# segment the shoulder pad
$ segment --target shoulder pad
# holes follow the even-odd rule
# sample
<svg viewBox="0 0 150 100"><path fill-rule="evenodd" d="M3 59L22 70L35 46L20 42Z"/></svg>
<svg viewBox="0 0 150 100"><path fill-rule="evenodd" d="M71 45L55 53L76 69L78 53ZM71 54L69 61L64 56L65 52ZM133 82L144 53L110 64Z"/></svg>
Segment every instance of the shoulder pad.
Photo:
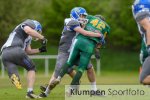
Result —
<svg viewBox="0 0 150 100"><path fill-rule="evenodd" d="M78 21L72 19L65 25L69 26L73 26L80 25Z"/></svg>
<svg viewBox="0 0 150 100"><path fill-rule="evenodd" d="M26 25L32 28L33 30L35 27L35 25L33 21L29 19L26 20L21 24Z"/></svg>

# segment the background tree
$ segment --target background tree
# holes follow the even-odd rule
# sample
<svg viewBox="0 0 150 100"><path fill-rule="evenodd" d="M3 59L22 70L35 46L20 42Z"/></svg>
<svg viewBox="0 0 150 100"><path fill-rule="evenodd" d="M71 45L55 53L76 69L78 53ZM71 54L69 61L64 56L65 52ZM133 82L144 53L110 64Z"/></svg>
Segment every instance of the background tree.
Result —
<svg viewBox="0 0 150 100"><path fill-rule="evenodd" d="M11 32L14 27L24 20L29 18L39 20L43 26L43 34L48 38L50 45L58 45L58 44L63 27L65 17L70 17L70 11L73 7L80 6L86 8L88 13L93 15L98 14L99 14L103 15L106 19L107 23L109 24L111 28L111 32L108 39L108 45L106 46L113 48L121 48L127 50L138 50L140 46L140 36L138 32L136 24L133 18L132 13L131 7L133 0L81 0L25 0L27 1L19 0L1 0L0 3L0 41L1 39L0 45L2 45L6 39L6 38L10 32Z"/></svg>

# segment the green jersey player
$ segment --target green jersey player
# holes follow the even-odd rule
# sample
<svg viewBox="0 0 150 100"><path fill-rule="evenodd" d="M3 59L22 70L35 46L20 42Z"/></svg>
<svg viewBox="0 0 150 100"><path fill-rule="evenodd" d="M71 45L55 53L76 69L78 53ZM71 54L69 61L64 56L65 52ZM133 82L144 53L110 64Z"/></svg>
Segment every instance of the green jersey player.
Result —
<svg viewBox="0 0 150 100"><path fill-rule="evenodd" d="M104 43L104 34L106 34L110 32L110 28L108 24L102 20L96 17L89 15L87 16L86 17L88 21L88 22L85 27L85 30L96 32L102 33L101 34L101 38L97 38L93 37L84 36L80 34L77 35L76 39L75 39L73 44L72 47L68 60L61 70L60 73L60 74L56 80L54 81L52 85L57 85L60 81L61 79L65 74L68 68L72 66L78 59L79 57L80 61L79 59L79 64L76 75L74 77L71 83L71 85L79 85L79 81L82 75L90 60L93 53L95 47L97 43L105 44Z"/></svg>

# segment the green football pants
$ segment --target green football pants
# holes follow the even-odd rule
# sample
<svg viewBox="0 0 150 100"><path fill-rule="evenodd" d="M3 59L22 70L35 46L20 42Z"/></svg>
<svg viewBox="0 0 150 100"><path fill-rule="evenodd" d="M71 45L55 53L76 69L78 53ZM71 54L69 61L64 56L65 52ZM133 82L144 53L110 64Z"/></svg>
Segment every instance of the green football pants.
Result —
<svg viewBox="0 0 150 100"><path fill-rule="evenodd" d="M75 39L73 44L71 50L67 63L69 66L73 66L78 59L79 59L78 71L81 71L83 73L86 68L88 65L94 50L95 46L96 43L92 40L86 39Z"/></svg>

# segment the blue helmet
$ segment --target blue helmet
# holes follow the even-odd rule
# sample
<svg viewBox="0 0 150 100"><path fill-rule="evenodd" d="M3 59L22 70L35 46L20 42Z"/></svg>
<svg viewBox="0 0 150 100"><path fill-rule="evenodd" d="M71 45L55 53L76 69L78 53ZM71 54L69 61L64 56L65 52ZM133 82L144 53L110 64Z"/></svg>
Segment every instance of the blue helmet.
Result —
<svg viewBox="0 0 150 100"><path fill-rule="evenodd" d="M35 26L35 30L40 33L42 33L42 28L41 24L37 21L35 20L31 20L34 22Z"/></svg>
<svg viewBox="0 0 150 100"><path fill-rule="evenodd" d="M77 20L80 18L80 15L88 15L85 9L81 7L76 7L72 9L70 13L70 17Z"/></svg>

